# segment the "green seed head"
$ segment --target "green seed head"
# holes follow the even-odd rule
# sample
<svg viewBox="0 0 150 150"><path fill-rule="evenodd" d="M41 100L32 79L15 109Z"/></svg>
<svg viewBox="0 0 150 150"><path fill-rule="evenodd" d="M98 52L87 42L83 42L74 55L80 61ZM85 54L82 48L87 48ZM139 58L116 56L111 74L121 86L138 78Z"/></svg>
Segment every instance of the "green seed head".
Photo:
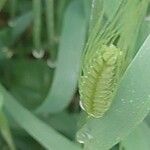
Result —
<svg viewBox="0 0 150 150"><path fill-rule="evenodd" d="M81 101L82 108L88 113L88 115L92 116L96 118L102 117L104 114L109 108L115 95L119 79L121 60L122 55L120 49L117 48L113 45L108 46L106 45L102 45L92 56L87 63L88 64L84 64L83 68L83 72L80 78L79 89Z"/></svg>

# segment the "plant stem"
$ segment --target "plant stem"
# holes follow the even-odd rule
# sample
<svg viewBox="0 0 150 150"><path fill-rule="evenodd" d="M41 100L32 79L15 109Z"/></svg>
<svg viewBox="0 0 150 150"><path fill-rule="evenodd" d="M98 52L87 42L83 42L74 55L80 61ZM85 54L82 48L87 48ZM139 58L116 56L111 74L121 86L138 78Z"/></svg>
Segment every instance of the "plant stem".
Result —
<svg viewBox="0 0 150 150"><path fill-rule="evenodd" d="M33 17L34 15L33 24L33 42L35 47L39 52L39 50L41 47L41 16L42 12L41 7L42 3L41 5L41 0L33 0Z"/></svg>
<svg viewBox="0 0 150 150"><path fill-rule="evenodd" d="M7 0L0 0L0 12L3 7L6 1Z"/></svg>
<svg viewBox="0 0 150 150"><path fill-rule="evenodd" d="M52 46L53 44L54 40L53 42L54 38L54 1L52 0L45 0L46 2L46 17L47 21L46 19L47 26L47 30L48 32L47 31L48 36L47 34L48 38L48 40Z"/></svg>
<svg viewBox="0 0 150 150"><path fill-rule="evenodd" d="M54 37L55 33L54 28L54 0L45 0L46 8L46 19L47 29L47 33L48 43L50 47L50 52L52 60L54 59Z"/></svg>
<svg viewBox="0 0 150 150"><path fill-rule="evenodd" d="M11 0L10 7L10 13L12 20L14 18L16 14L17 4L17 0Z"/></svg>

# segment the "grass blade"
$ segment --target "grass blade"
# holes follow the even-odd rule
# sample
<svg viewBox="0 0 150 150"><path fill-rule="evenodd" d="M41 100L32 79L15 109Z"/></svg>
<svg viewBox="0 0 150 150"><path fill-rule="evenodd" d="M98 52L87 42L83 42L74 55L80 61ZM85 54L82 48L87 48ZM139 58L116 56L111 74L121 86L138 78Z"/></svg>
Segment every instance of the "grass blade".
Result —
<svg viewBox="0 0 150 150"><path fill-rule="evenodd" d="M14 43L27 28L31 23L31 22L33 18L33 16L31 12L28 12L18 17L14 20L13 21L14 25L12 29L12 34L11 32L12 36L12 39L11 44Z"/></svg>
<svg viewBox="0 0 150 150"><path fill-rule="evenodd" d="M3 104L3 96L1 93L0 98L0 130L3 137L7 143L10 149L11 150L15 150L16 149L14 143L12 139L11 133L7 119L4 113L3 112L2 108Z"/></svg>
<svg viewBox="0 0 150 150"><path fill-rule="evenodd" d="M43 122L41 121L31 113L25 108L18 103L2 86L0 86L0 90L3 94L4 98L4 106L6 109L18 124L24 129L44 147L49 150L53 150L51 149L58 150L62 149L67 150L65 149L79 150L80 148L76 145L58 133L49 126Z"/></svg>
<svg viewBox="0 0 150 150"><path fill-rule="evenodd" d="M3 137L7 143L10 149L11 150L16 150L15 146L13 142L11 134L7 120L5 115L1 110L0 115L0 127L1 133Z"/></svg>
<svg viewBox="0 0 150 150"><path fill-rule="evenodd" d="M78 0L74 0L70 5L67 10L64 22L64 24L58 54L58 61L52 86L50 91L49 92L47 97L43 104L38 108L37 112L42 113L52 113L60 111L64 109L69 103L75 91L76 86L79 73L80 63L80 59L82 51L84 44L86 30L86 26L85 22L86 22L82 13L82 1ZM63 76L63 81L62 79Z"/></svg>

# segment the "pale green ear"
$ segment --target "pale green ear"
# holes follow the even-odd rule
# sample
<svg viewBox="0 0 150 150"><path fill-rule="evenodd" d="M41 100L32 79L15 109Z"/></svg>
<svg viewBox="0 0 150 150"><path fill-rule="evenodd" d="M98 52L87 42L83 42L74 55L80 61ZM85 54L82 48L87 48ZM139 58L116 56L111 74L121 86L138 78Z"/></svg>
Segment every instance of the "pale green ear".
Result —
<svg viewBox="0 0 150 150"><path fill-rule="evenodd" d="M102 117L109 108L111 105L114 96L118 86L117 85L119 81L120 77L119 74L120 74L119 70L120 70L121 51L113 45L109 46L105 45L101 45L93 54L90 59L88 63L83 66L83 69L86 68L83 72L83 74L80 78L79 88L81 103L80 103L82 107L81 108L85 110L89 116L91 116L97 118Z"/></svg>

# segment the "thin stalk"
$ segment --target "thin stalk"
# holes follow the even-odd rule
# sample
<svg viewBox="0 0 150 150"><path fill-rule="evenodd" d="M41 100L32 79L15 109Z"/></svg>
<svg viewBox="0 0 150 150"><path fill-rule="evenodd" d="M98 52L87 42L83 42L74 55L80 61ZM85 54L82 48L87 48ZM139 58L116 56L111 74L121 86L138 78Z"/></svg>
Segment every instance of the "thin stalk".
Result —
<svg viewBox="0 0 150 150"><path fill-rule="evenodd" d="M6 1L7 0L0 0L0 12L3 7Z"/></svg>
<svg viewBox="0 0 150 150"><path fill-rule="evenodd" d="M10 18L13 19L14 18L16 14L17 4L18 1L16 0L10 0L10 4L9 2L10 6Z"/></svg>
<svg viewBox="0 0 150 150"><path fill-rule="evenodd" d="M7 143L9 147L10 150L16 150L12 137L11 133L7 119L5 115L2 111L1 109L0 112L0 130L3 137Z"/></svg>
<svg viewBox="0 0 150 150"><path fill-rule="evenodd" d="M54 37L55 33L54 28L54 0L45 0L46 8L46 17L47 31L47 35L48 41L50 48L50 53L53 60L54 58Z"/></svg>
<svg viewBox="0 0 150 150"><path fill-rule="evenodd" d="M48 33L47 31L48 40L51 45L53 45L54 40L53 42L54 38L54 1L52 0L45 0L46 2L46 17L47 21L46 19L47 27L47 29Z"/></svg>
<svg viewBox="0 0 150 150"><path fill-rule="evenodd" d="M42 6L41 0L33 0L33 17L34 15L33 24L33 42L36 49L37 50L39 51L41 48L41 21L42 21L41 19L42 15L41 17L42 13L42 9L41 4Z"/></svg>

